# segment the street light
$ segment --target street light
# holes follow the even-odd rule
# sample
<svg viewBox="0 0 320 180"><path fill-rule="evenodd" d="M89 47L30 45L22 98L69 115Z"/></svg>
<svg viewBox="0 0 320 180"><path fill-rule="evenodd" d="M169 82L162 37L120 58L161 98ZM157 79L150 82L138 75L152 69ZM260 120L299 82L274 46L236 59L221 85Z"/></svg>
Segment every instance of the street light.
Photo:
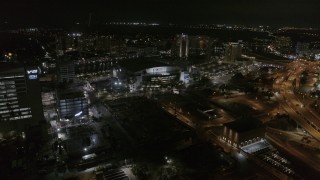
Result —
<svg viewBox="0 0 320 180"><path fill-rule="evenodd" d="M169 158L166 156L165 155L165 159L168 164L170 164L174 161L173 160Z"/></svg>

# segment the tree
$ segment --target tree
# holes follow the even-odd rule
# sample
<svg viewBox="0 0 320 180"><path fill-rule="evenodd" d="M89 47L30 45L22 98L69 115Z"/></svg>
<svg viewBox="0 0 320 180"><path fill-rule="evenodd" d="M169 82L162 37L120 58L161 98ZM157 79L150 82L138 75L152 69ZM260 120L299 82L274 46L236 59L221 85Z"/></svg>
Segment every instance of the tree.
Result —
<svg viewBox="0 0 320 180"><path fill-rule="evenodd" d="M212 83L210 79L206 77L201 77L200 81L198 82L200 86L212 86Z"/></svg>
<svg viewBox="0 0 320 180"><path fill-rule="evenodd" d="M149 175L149 170L146 164L135 164L132 169L133 174L139 178L141 180L145 180L149 179L148 176L149 178L148 173Z"/></svg>
<svg viewBox="0 0 320 180"><path fill-rule="evenodd" d="M158 170L155 175L156 175L156 179L159 180L177 180L181 179L179 173L178 169L174 166L170 165L166 166L164 166L158 169Z"/></svg>
<svg viewBox="0 0 320 180"><path fill-rule="evenodd" d="M243 73L236 73L233 77L232 75L230 82L233 83L238 84L244 82L245 78L242 74Z"/></svg>

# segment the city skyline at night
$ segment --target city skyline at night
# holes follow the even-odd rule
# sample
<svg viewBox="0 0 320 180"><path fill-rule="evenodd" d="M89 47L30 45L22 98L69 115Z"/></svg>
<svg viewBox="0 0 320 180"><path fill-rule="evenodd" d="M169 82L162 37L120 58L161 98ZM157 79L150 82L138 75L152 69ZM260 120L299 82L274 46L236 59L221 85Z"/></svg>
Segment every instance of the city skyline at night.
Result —
<svg viewBox="0 0 320 180"><path fill-rule="evenodd" d="M319 14L320 0L239 0L219 1L146 0L70 1L54 0L40 1L4 0L0 5L0 179L43 180L61 179L106 180L200 180L225 179L240 180L244 179L273 180L296 179L316 180L320 173L320 37Z"/></svg>

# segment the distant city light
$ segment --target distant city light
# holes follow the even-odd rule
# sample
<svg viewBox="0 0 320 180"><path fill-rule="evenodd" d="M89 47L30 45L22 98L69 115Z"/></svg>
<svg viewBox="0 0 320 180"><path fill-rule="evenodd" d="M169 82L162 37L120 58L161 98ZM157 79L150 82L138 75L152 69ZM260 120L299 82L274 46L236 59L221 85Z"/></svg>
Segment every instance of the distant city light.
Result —
<svg viewBox="0 0 320 180"><path fill-rule="evenodd" d="M22 132L22 138L25 139L26 137L26 136L25 132Z"/></svg>

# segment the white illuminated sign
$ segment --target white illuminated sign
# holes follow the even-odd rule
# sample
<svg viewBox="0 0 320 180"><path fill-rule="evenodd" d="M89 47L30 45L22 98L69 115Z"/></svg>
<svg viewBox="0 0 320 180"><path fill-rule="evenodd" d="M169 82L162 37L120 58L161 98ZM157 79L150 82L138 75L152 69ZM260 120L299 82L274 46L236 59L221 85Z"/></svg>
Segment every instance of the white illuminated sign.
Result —
<svg viewBox="0 0 320 180"><path fill-rule="evenodd" d="M38 78L38 76L34 74L30 74L32 75L29 75L29 80L34 80Z"/></svg>
<svg viewBox="0 0 320 180"><path fill-rule="evenodd" d="M81 115L82 113L82 111L76 114L75 115L76 117Z"/></svg>
<svg viewBox="0 0 320 180"><path fill-rule="evenodd" d="M38 70L37 69L33 69L31 70L27 70L27 74L37 74L38 72Z"/></svg>
<svg viewBox="0 0 320 180"><path fill-rule="evenodd" d="M27 71L27 72L29 80L34 80L38 79L38 74L39 70L37 69L30 69L28 70Z"/></svg>

